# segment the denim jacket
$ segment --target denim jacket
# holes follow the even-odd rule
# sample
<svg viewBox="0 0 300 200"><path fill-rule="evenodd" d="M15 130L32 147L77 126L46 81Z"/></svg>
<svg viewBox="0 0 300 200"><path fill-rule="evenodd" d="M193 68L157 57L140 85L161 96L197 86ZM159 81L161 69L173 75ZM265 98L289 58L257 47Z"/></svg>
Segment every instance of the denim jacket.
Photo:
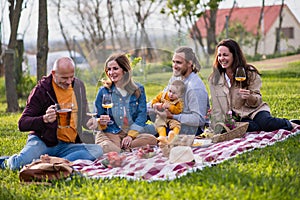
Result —
<svg viewBox="0 0 300 200"><path fill-rule="evenodd" d="M108 125L104 132L107 132L117 134L122 130L126 132L129 130L135 130L141 132L146 124L147 119L146 104L146 97L144 88L140 83L136 83L140 89L141 93L140 97L138 98L133 94L127 94L124 98L121 94L117 89L113 83L110 89L102 86L99 90L97 94L95 103L97 108L97 117L101 117L99 116L108 114L110 117L114 122L112 125ZM107 114L107 109L102 107L102 98L104 93L111 93L112 96L113 106L110 110L109 108ZM126 115L128 122L128 126L124 126L124 114L126 111ZM125 107L125 112L123 111Z"/></svg>

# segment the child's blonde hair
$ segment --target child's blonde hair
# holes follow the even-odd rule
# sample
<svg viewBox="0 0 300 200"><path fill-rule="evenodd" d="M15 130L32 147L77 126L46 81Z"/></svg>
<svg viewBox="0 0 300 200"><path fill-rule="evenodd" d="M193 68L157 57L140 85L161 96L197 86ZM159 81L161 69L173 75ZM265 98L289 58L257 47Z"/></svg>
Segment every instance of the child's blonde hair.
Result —
<svg viewBox="0 0 300 200"><path fill-rule="evenodd" d="M170 84L175 87L179 93L178 92L179 97L182 97L184 95L186 87L185 86L184 82L180 80L175 80Z"/></svg>

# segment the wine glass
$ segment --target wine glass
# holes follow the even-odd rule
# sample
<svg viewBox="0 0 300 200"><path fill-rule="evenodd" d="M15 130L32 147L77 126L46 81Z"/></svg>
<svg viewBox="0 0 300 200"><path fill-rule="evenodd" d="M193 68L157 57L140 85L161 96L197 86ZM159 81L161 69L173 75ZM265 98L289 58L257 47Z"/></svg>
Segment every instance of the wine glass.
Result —
<svg viewBox="0 0 300 200"><path fill-rule="evenodd" d="M85 114L91 117L92 118L96 118L97 112L97 107L96 107L94 102L89 102L88 105L88 112ZM95 133L95 129L93 129L93 135Z"/></svg>
<svg viewBox="0 0 300 200"><path fill-rule="evenodd" d="M245 81L246 79L246 75L245 71L243 67L238 67L236 71L235 78L235 80L240 82L240 88L242 88L242 81Z"/></svg>
<svg viewBox="0 0 300 200"><path fill-rule="evenodd" d="M112 98L111 94L107 93L108 94L103 94L102 101L102 107L107 109L107 116L109 113L109 108L112 108L113 106ZM114 123L111 119L108 123L110 125Z"/></svg>
<svg viewBox="0 0 300 200"><path fill-rule="evenodd" d="M235 80L240 82L240 89L242 89L242 81L245 81L246 79L246 73L244 68L242 67L238 67L236 71L235 78ZM242 116L243 114L243 106L242 108ZM240 120L242 119L241 117Z"/></svg>

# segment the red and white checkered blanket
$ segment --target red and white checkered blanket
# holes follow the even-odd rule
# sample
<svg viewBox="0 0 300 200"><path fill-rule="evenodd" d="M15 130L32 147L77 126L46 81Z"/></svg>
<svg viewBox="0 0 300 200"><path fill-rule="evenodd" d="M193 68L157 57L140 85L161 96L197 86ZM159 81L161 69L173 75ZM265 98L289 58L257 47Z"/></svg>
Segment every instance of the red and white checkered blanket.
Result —
<svg viewBox="0 0 300 200"><path fill-rule="evenodd" d="M157 153L154 157L146 159L139 159L135 152L126 153L126 160L122 167L107 168L101 163L105 159L105 155L101 158L95 161L81 160L75 161L73 166L75 170L90 178L106 178L121 177L136 180L145 180L149 181L160 180L172 180L180 177L197 170L201 170L205 167L220 163L224 161L232 158L240 154L259 148L263 148L267 146L272 145L277 142L285 140L289 137L300 133L300 125L297 128L291 131L281 130L270 132L258 132L248 133L242 138L238 138L228 141L213 144L207 147L201 147L193 148L193 151L196 162L176 163L171 164L167 158L162 155L160 149L157 150Z"/></svg>

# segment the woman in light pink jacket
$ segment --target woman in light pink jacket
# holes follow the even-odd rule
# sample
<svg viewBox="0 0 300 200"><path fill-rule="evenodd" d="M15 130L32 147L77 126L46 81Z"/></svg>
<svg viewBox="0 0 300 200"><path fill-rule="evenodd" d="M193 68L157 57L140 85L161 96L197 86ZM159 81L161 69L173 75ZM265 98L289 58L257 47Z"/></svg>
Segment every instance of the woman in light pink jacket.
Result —
<svg viewBox="0 0 300 200"><path fill-rule="evenodd" d="M226 113L232 111L233 115L243 122L249 122L247 132L258 131L273 131L279 129L284 129L289 130L298 125L286 119L276 118L271 116L269 106L262 100L262 96L260 90L262 83L260 74L255 67L246 63L246 60L240 47L237 42L231 39L224 39L216 47L214 64L213 65L213 71L209 78L209 82L211 94L212 106L211 118L213 129L217 122L224 122ZM246 80L240 82L235 80L237 68L242 68L245 70Z"/></svg>

